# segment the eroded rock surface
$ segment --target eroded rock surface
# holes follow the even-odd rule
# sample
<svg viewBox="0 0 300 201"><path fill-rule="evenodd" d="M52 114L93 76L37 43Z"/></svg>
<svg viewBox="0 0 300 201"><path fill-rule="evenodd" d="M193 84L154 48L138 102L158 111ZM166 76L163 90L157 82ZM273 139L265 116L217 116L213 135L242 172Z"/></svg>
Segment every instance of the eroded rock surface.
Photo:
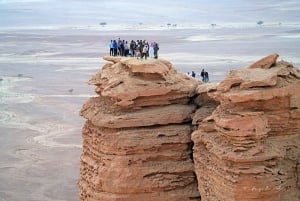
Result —
<svg viewBox="0 0 300 201"><path fill-rule="evenodd" d="M300 71L288 63L282 61L276 63L277 54L265 58L247 68L232 71L223 82L216 87L207 87L203 86L197 90L199 94L207 94L211 99L206 98L206 103L196 111L193 122L199 128L191 134L194 145L194 153L193 153L201 200L206 201L300 201L300 195ZM202 111L207 111L206 105L210 102L217 108L210 108L211 114Z"/></svg>
<svg viewBox="0 0 300 201"><path fill-rule="evenodd" d="M197 106L190 102L200 82L176 71L169 62L160 59L143 61L132 58L105 57L106 60L112 62L105 65L100 72L91 79L88 83L96 85L96 91L100 96L90 99L83 107L80 114L87 119L83 131L83 152L81 158L80 178L78 182L81 200L96 201L151 201L171 201L200 200L191 154L192 150L191 141L191 134L192 130L191 117Z"/></svg>

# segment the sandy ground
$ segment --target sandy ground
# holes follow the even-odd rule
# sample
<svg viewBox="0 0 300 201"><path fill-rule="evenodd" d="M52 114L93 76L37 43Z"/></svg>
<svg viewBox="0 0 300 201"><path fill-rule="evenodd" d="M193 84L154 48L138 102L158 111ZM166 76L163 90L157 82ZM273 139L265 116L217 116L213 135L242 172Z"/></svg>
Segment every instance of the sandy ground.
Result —
<svg viewBox="0 0 300 201"><path fill-rule="evenodd" d="M203 67L210 73L210 81L215 82L221 81L231 69L246 66L263 56L276 52L281 53L281 58L300 66L297 49L300 45L299 38L300 31L290 28L262 28L232 30L228 29L184 30L130 31L56 30L21 30L0 31L0 182L0 201L74 201L79 200L76 182L79 176L79 165L81 150L81 129L84 123L84 119L78 115L81 107L88 98L95 95L93 86L89 86L85 83L94 74L99 71L104 62L101 57L107 54L109 41L119 37L126 40L137 39L144 39L158 42L160 46L159 56L172 62L177 70L184 73L194 71L199 74Z"/></svg>

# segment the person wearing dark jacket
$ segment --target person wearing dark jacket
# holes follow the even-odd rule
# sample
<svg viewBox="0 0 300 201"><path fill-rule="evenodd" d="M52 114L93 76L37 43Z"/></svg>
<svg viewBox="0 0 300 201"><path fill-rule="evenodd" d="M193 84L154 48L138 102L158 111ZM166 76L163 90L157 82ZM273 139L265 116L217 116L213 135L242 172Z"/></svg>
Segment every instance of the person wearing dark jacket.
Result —
<svg viewBox="0 0 300 201"><path fill-rule="evenodd" d="M154 58L157 59L158 58L158 54L159 46L155 41L154 45L153 50L154 48Z"/></svg>
<svg viewBox="0 0 300 201"><path fill-rule="evenodd" d="M202 81L205 82L205 70L203 68L201 72Z"/></svg>
<svg viewBox="0 0 300 201"><path fill-rule="evenodd" d="M196 76L196 75L194 71L193 70L191 75L194 79Z"/></svg>

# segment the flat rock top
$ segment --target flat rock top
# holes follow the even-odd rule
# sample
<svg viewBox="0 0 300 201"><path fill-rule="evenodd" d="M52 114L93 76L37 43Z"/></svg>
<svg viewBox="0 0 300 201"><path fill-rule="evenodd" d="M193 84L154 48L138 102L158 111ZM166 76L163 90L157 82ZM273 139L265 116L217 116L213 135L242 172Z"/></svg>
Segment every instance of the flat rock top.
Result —
<svg viewBox="0 0 300 201"><path fill-rule="evenodd" d="M172 68L172 64L168 61L161 59L152 59L150 58L146 60L134 58L132 57L116 57L106 56L102 59L115 63L121 63L127 66L132 72L137 73L154 73L158 74L162 76L169 72Z"/></svg>
<svg viewBox="0 0 300 201"><path fill-rule="evenodd" d="M178 72L173 68L171 63L162 59L153 59L143 60L130 57L104 57L105 60L112 62L103 66L102 70L89 81L89 84L93 84L97 86L96 91L102 96L111 98L117 101L115 106L125 107L129 107L134 104L137 99L163 96L167 99L172 100L181 99L193 96L196 88L200 83L200 81Z"/></svg>

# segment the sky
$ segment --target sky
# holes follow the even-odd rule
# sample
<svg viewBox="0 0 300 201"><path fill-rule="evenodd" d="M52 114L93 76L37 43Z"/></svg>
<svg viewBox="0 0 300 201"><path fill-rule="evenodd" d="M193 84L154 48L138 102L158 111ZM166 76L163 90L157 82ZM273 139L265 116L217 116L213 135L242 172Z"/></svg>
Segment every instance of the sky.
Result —
<svg viewBox="0 0 300 201"><path fill-rule="evenodd" d="M212 0L190 0L186 1L182 0L132 0L128 1L124 0L0 0L0 26L4 27L17 26L32 26L47 25L51 26L60 25L98 25L102 22L109 24L138 24L140 23L153 25L170 23L173 24L210 24L214 23L218 24L225 23L255 23L260 20L266 23L300 23L300 0L294 0Z"/></svg>

